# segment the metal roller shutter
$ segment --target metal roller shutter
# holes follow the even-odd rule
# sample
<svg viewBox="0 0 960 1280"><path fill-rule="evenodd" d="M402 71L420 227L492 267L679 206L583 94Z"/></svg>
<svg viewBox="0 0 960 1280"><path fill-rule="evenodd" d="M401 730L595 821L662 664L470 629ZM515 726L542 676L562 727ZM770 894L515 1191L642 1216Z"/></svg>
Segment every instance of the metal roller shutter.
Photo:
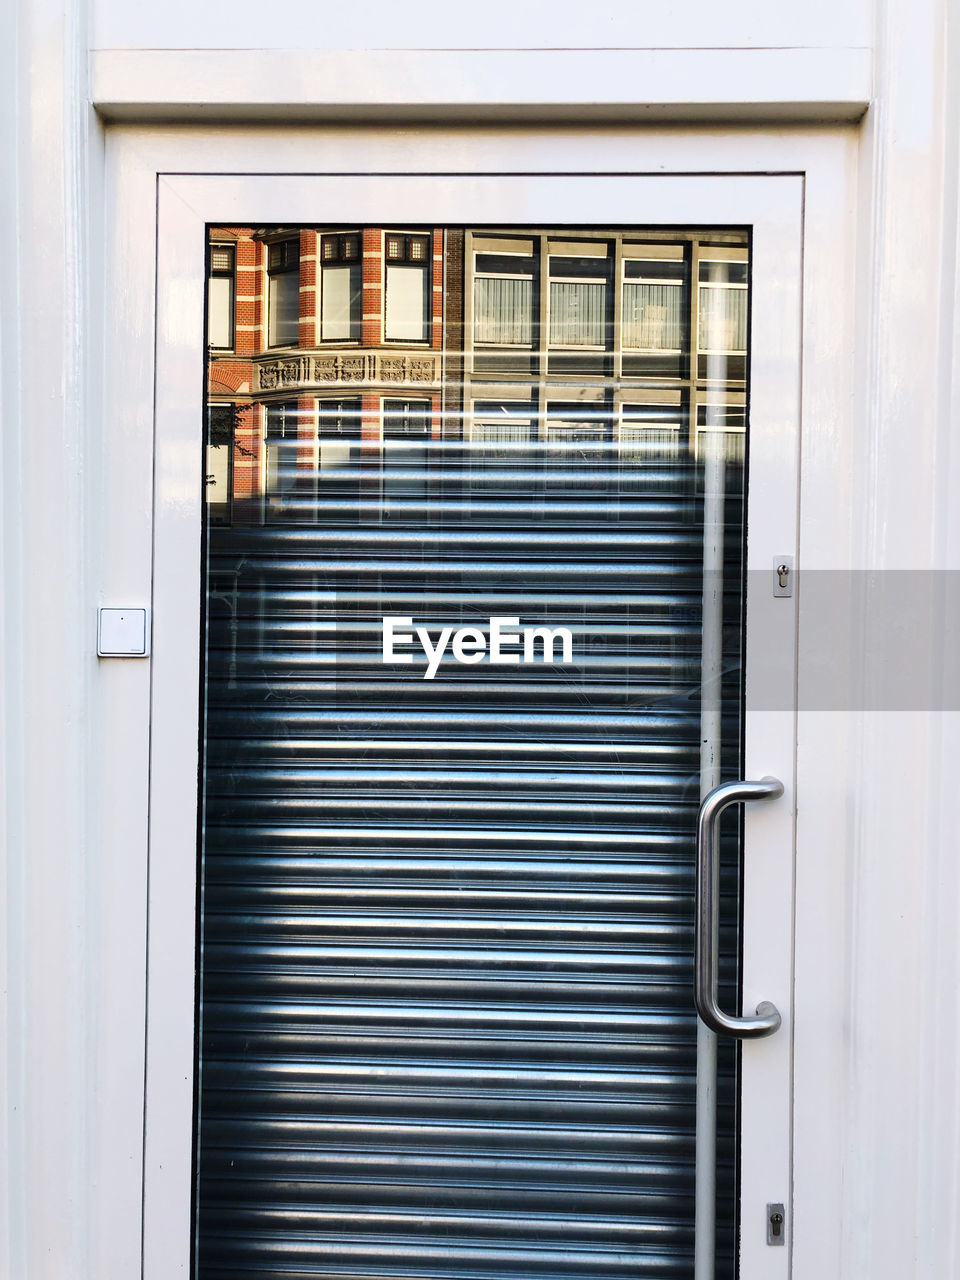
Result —
<svg viewBox="0 0 960 1280"><path fill-rule="evenodd" d="M698 798L702 509L694 466L679 460L626 465L610 445L545 445L491 460L437 440L415 455L360 444L278 523L209 529L197 1233L200 1280L264 1277L561 1277L692 1276L695 1041L691 962L694 830ZM442 665L434 681L423 679L424 664L383 665L380 622L389 613L456 628L503 614L574 631L574 665ZM733 1051L721 1060L720 1276L733 1274ZM725 871L727 979L735 980L736 850ZM739 498L730 493L730 566L739 559ZM729 635L739 636L738 573L730 573ZM736 768L737 673L731 672L731 767Z"/></svg>

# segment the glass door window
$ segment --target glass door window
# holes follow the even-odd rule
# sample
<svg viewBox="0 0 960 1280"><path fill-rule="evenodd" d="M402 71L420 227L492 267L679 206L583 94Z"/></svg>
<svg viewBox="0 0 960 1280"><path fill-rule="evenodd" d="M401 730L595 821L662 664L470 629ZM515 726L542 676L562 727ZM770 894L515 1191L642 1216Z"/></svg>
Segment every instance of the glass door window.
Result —
<svg viewBox="0 0 960 1280"><path fill-rule="evenodd" d="M206 569L195 1217L196 1277L569 1277L694 1277L699 1028L692 990L696 834L707 741L716 781L742 777L750 238L742 228L482 225L397 233L385 219L356 229L231 227L245 260L266 253L270 291L267 326L241 360L211 341L206 363L218 414L250 425L210 447L234 451L215 482L242 491L212 494L204 534ZM734 1280L737 1265L739 1056L732 1040L719 1044L715 1278ZM742 840L734 824L721 840L720 999L735 1010L741 989ZM289 310L285 281L301 279L296 248L319 242L323 283ZM385 294L385 328L360 328L360 283ZM723 661L705 677L707 648ZM324 341L356 340L333 356Z"/></svg>

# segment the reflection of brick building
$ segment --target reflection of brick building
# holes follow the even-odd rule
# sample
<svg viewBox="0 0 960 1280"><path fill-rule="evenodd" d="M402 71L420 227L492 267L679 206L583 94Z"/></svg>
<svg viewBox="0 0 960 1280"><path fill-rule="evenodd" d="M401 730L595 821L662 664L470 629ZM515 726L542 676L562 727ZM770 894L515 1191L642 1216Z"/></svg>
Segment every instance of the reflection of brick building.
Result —
<svg viewBox="0 0 960 1280"><path fill-rule="evenodd" d="M443 333L443 232L433 228L282 228L218 227L211 230L208 267L209 445L207 452L207 495L213 517L225 518L231 505L246 500L269 501L298 484L298 475L311 475L319 464L324 442L339 435L374 440L393 434L440 435Z"/></svg>
<svg viewBox="0 0 960 1280"><path fill-rule="evenodd" d="M704 432L724 434L728 455L741 458L745 431L748 247L744 233L606 229L502 230L325 226L306 228L219 227L210 233L208 270L209 424L207 495L213 519L277 517L314 489L319 472L363 459L365 442L404 441L412 465L418 455L413 441L462 435L493 449L534 441L614 447L633 461L699 451Z"/></svg>

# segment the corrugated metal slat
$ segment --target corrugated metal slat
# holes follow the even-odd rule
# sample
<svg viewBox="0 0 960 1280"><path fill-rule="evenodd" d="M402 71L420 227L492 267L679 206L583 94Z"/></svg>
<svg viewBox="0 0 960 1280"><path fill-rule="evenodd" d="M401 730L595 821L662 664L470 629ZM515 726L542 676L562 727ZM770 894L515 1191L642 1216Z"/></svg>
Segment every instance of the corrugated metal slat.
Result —
<svg viewBox="0 0 960 1280"><path fill-rule="evenodd" d="M554 445L479 468L464 447L435 442L409 467L357 440L352 460L293 501L283 523L209 529L197 1271L202 1280L338 1280L643 1277L685 1280L692 1274L695 1046L692 976L693 837L698 799L702 506L692 465L627 466L612 452ZM575 661L571 666L459 666L447 659L430 682L419 665L383 665L380 622L385 614L410 615L421 625L483 625L494 614L573 630ZM733 1055L722 1075L722 1275L731 1269ZM736 955L736 850L724 872L726 952ZM738 584L730 585L731 634L738 631ZM731 562L739 555L739 515L732 510ZM735 721L738 689L732 674L729 705Z"/></svg>

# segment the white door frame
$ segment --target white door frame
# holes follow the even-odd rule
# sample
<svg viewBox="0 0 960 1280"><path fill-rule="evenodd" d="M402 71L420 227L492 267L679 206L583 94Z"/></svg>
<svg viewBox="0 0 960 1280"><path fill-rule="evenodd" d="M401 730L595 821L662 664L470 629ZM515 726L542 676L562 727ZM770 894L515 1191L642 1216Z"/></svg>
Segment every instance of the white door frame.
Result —
<svg viewBox="0 0 960 1280"><path fill-rule="evenodd" d="M422 220L427 185L432 223L478 222L550 223L618 220L599 188L638 210L624 221L755 225L754 281L779 281L754 313L753 420L769 418L765 446L753 445L752 484L790 496L752 519L748 566L755 580L769 575L772 555L798 550L795 502L799 477L796 429L800 399L800 244L811 157L821 166L820 215L841 215L845 139L797 135L791 166L782 141L751 134L754 177L741 139L614 133L600 147L588 135L551 136L546 154L537 135L492 140L479 131L471 148L446 135L426 136L412 163L408 138L370 137L366 147L347 129L307 137L244 135L233 139L229 158L213 136L122 130L116 136L108 172L116 198L110 221L108 296L121 296L128 327L108 321L108 353L127 360L107 405L108 468L122 488L144 484L147 436L129 429L129 406L141 424L150 362L147 341L154 300L151 253L157 227L150 195L159 195L160 259L158 280L153 558L153 632L149 867L133 858L109 893L102 942L102 991L120 998L128 1011L148 1007L145 1103L143 1260L146 1279L189 1274L194 1022L195 877L200 553L200 492L197 484L204 363L202 340L204 223L315 222L319 196L337 200L338 219L381 220L389 185L391 216ZM779 810L757 807L747 823L744 1008L770 998L787 1014L782 1033L744 1050L743 1089L753 1104L744 1121L742 1276L788 1276L792 1251L766 1247L762 1208L768 1199L790 1201L791 1072L793 1019L792 805L785 798ZM748 713L747 776L776 773L793 792L796 722L792 711ZM565 177L484 180L448 182L375 176L393 171L449 172L485 162L487 170L565 172ZM826 255L814 273L825 301L830 265L836 270L849 246L835 224L817 228ZM833 356L821 373L820 399L836 423L847 371ZM297 152L301 171L295 177L230 177L225 160L244 171L292 168L291 150ZM131 966L138 936L148 944L148 993L144 1001L142 972ZM116 1102L131 1116L138 1093L128 1074ZM793 606L783 675L793 685ZM142 528L120 561L143 562ZM766 332L777 357L764 366L756 338ZM183 139L190 139L192 176L171 172L183 164ZM510 184L521 194L508 213L503 194ZM813 962L803 978L822 984L824 975ZM649 176L622 176L628 159ZM134 906L119 927L125 888ZM315 176L342 166L350 180ZM788 1135L782 1145L768 1142L773 1128ZM122 503L125 516L144 509L135 501ZM125 1064L137 1061L126 1036ZM717 173L721 149L730 169Z"/></svg>
<svg viewBox="0 0 960 1280"><path fill-rule="evenodd" d="M752 226L752 270L751 483L749 492L746 776L775 775L785 782L786 798L747 810L745 825L744 998L750 1010L765 997L778 1005L785 1023L774 1037L742 1046L741 1192L747 1221L742 1232L742 1280L786 1277L786 1249L767 1250L762 1211L766 1201L789 1201L792 882L795 600L773 599L770 575L757 572L779 555L796 556L799 431L802 181L796 176L369 176L167 176L160 181L158 210L157 489L154 584L151 828L152 872L149 905L146 1173L147 1235L147 1280L184 1272L191 1234L182 1227L191 1203L194 1018L185 1016L192 1007L196 888L196 760L199 670L201 506L197 478L202 449L202 385L195 374L203 357L205 262L202 247L206 225L298 225L330 209L332 222L363 225L390 219L401 225L485 225L626 224L633 216L647 224ZM750 712L752 614L764 610L765 641L782 661L783 711ZM153 1213L153 1204L167 1205L176 1230Z"/></svg>

